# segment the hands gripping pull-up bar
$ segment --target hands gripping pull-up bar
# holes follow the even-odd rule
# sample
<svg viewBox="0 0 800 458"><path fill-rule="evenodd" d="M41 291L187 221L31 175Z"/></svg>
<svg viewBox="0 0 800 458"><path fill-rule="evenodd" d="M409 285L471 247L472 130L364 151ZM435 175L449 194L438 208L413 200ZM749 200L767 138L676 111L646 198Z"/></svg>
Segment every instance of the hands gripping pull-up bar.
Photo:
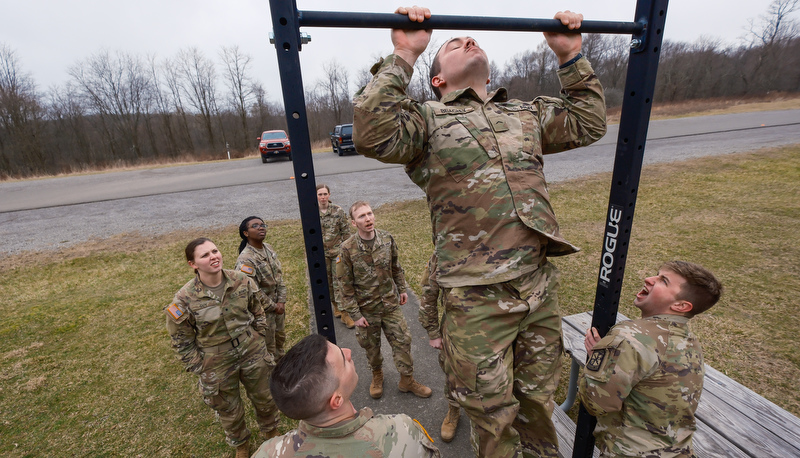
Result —
<svg viewBox="0 0 800 458"><path fill-rule="evenodd" d="M288 127L293 145L295 175L305 242L318 332L335 343L335 335L329 298L318 213L313 204L316 200L314 175L299 59L301 45L300 27L427 29L564 32L574 32L554 19L493 18L466 16L433 16L421 23L409 21L405 15L391 14L338 12L298 11L294 0L270 0L271 10ZM606 228L614 228L603 233L614 235L612 240L604 240L599 268L592 326L604 336L615 322L627 254L651 108L668 0L638 0L633 22L621 22L584 20L578 32L583 33L632 34L631 47L607 215ZM582 409L580 413L573 456L587 457L592 455L594 419Z"/></svg>
<svg viewBox="0 0 800 458"><path fill-rule="evenodd" d="M298 26L341 28L381 28L459 30L505 31L524 32L565 32L570 30L554 19L541 19L443 15L435 15L421 23L408 20L405 16L396 14L306 11L297 11ZM586 33L628 34L641 34L647 24L640 22L591 21L582 21L581 32Z"/></svg>

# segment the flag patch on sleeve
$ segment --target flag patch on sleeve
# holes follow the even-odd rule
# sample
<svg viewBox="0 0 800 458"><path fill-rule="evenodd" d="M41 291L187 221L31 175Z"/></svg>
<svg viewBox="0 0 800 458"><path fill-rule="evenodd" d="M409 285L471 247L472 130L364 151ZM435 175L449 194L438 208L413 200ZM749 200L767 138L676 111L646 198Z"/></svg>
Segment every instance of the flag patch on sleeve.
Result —
<svg viewBox="0 0 800 458"><path fill-rule="evenodd" d="M254 271L253 267L243 264L240 269L242 272L248 275L252 275L254 272Z"/></svg>
<svg viewBox="0 0 800 458"><path fill-rule="evenodd" d="M185 313L174 303L167 308L167 312L173 317L173 319L177 320Z"/></svg>

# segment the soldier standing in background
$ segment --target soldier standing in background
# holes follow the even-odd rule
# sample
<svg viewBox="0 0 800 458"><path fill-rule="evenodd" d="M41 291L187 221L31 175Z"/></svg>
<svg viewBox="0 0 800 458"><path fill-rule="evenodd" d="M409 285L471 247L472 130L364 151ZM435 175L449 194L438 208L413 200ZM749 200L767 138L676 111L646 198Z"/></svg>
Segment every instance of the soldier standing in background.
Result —
<svg viewBox="0 0 800 458"><path fill-rule="evenodd" d="M349 349L336 346L317 334L311 334L293 346L278 363L270 380L270 386L278 406L287 417L300 420L297 429L262 444L253 458L337 457L356 458L393 457L435 458L441 455L420 425L405 414L389 415L374 415L370 408L365 407L358 411L353 406L351 397L357 385L358 375Z"/></svg>
<svg viewBox="0 0 800 458"><path fill-rule="evenodd" d="M341 294L335 271L335 261L338 256L341 243L351 236L350 225L346 214L341 207L330 202L330 188L324 184L318 184L316 188L324 249L328 279L329 295L335 318L340 318L342 322L347 328L352 329L354 324L348 313L340 309Z"/></svg>
<svg viewBox="0 0 800 458"><path fill-rule="evenodd" d="M343 308L354 319L357 340L366 353L373 375L369 394L376 399L383 395L382 356L380 350L382 329L392 349L394 363L401 376L399 387L400 392L411 392L420 397L431 397L431 389L417 382L413 376L413 363L411 353L411 336L400 306L406 303L408 298L403 270L399 263L398 250L393 238L388 232L375 229L372 209L367 202L357 201L350 208L350 217L358 232L342 243L337 261L337 274L342 292Z"/></svg>
<svg viewBox="0 0 800 458"><path fill-rule="evenodd" d="M234 270L239 271L254 279L259 288L276 304L274 311L267 313L267 319L273 335L267 338L268 349L277 360L285 353L285 304L287 300L287 289L283 280L281 265L274 250L269 244L264 242L267 227L263 220L255 216L251 216L242 221L239 228L239 233L242 240L239 247L239 256Z"/></svg>
<svg viewBox="0 0 800 458"><path fill-rule="evenodd" d="M267 350L265 340L268 328L265 312L274 310L275 305L248 276L233 270L223 270L221 253L210 239L200 237L190 242L185 249L185 256L190 267L194 269L196 276L177 292L171 305L165 308L166 326L172 340L172 346L185 366L185 370L199 376L199 388L205 403L215 411L224 430L227 444L236 448L236 458L249 458L249 439L251 434L246 425L239 384L243 385L254 407L262 438L267 439L278 436L279 412L269 392L269 376L275 363L272 356Z"/></svg>
<svg viewBox="0 0 800 458"><path fill-rule="evenodd" d="M442 336L438 309L440 289L431 273L436 271L437 258L434 252L431 257L422 274L421 283L422 292L418 316L420 323L428 333L430 346L439 350L438 359L440 367L444 370L444 356L442 350ZM443 441L448 443L452 441L455 435L460 416L460 404L454 399L445 382L444 393L449 405L448 410L441 426L440 434Z"/></svg>
<svg viewBox="0 0 800 458"><path fill-rule="evenodd" d="M594 434L602 457L628 456L675 457L693 457L692 436L696 428L694 415L702 392L704 367L701 344L687 326L690 318L711 308L722 294L722 286L713 274L699 265L682 261L671 261L661 266L657 276L645 278L643 289L635 296L634 305L641 310L641 319L617 323L602 340L594 327L586 332L585 345L589 357L579 384L579 399L589 412L598 418Z"/></svg>
<svg viewBox="0 0 800 458"><path fill-rule="evenodd" d="M548 258L578 252L560 233L543 174L543 155L588 145L600 139L606 132L606 111L602 86L586 58L582 56L580 33L545 33L545 38L558 63L557 74L562 87L559 97L538 97L529 101L510 99L504 87L488 93L490 60L472 37L458 37L447 40L434 56L428 79L439 101L417 102L406 94L416 60L427 49L432 31L393 29L391 35L394 52L373 67L373 79L355 95L353 137L359 154L388 163L403 164L410 179L425 191L431 215L433 241L438 259L435 276L446 312L442 328L445 365L449 387L470 418L476 455L489 457L557 456L558 440L551 416L555 405L553 398L561 370L562 338L558 301L559 271ZM398 8L396 12L420 23L431 17L427 7ZM565 10L554 17L570 29L579 29L583 16Z"/></svg>

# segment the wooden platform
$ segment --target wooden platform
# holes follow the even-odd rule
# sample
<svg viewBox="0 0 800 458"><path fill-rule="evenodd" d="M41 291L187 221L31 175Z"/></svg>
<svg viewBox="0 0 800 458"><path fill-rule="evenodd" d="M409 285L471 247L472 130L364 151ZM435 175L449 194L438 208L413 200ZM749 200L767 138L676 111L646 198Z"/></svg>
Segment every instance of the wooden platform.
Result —
<svg viewBox="0 0 800 458"><path fill-rule="evenodd" d="M800 419L706 364L705 371L704 387L696 414L697 430L693 437L694 449L698 457L713 457L728 458L738 457L767 458L800 457ZM583 343L585 333L591 322L591 313L587 312L562 318L565 349L581 367L585 363L586 353ZM563 412L555 412L553 418L559 433L560 456L571 457L575 426ZM618 315L617 322L629 319L622 315Z"/></svg>

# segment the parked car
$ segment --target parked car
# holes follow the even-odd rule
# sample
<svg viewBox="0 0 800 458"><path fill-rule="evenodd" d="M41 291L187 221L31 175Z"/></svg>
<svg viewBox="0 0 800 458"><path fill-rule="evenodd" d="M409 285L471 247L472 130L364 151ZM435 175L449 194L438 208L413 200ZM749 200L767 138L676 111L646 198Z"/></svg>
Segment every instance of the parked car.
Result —
<svg viewBox="0 0 800 458"><path fill-rule="evenodd" d="M287 157L292 161L291 146L290 141L285 131L281 130L271 130L269 131L265 131L257 139L259 142L259 149L263 163L267 162L268 158L273 157Z"/></svg>
<svg viewBox="0 0 800 458"><path fill-rule="evenodd" d="M331 135L331 141L333 152L338 154L339 156L343 156L345 152L356 152L355 146L352 139L352 124L343 124L341 125L337 125Z"/></svg>

